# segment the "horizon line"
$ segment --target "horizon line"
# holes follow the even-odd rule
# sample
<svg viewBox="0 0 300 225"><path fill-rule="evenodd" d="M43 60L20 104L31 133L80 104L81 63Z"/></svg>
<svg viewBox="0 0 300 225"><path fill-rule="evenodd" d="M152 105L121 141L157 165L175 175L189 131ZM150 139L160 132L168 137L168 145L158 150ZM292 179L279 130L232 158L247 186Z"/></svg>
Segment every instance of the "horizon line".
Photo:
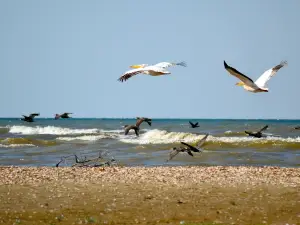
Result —
<svg viewBox="0 0 300 225"><path fill-rule="evenodd" d="M202 120L300 120L300 118L205 118L187 117L164 117L151 117L151 119L186 119L197 120L195 119ZM68 119L136 119L136 117L72 117ZM0 117L0 119L18 119L23 117ZM35 117L36 120L41 119L54 119L54 117Z"/></svg>

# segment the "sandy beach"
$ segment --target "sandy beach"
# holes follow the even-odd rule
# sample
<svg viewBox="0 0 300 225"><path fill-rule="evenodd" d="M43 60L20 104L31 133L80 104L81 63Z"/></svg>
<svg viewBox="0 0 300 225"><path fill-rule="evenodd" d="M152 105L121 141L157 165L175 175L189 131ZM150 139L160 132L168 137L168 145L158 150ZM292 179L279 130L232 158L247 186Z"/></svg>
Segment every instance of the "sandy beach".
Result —
<svg viewBox="0 0 300 225"><path fill-rule="evenodd" d="M300 168L259 167L194 167L125 167L81 168L19 167L0 167L0 224L6 224L300 224Z"/></svg>

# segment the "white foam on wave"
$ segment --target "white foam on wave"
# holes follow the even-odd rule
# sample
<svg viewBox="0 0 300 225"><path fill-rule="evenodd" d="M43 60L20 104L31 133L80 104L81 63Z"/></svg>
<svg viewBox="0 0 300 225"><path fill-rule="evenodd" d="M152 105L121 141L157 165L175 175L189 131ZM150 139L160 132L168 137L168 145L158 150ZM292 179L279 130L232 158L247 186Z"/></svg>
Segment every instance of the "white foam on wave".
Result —
<svg viewBox="0 0 300 225"><path fill-rule="evenodd" d="M101 129L100 131L104 133L124 133L124 129L110 130L105 130Z"/></svg>
<svg viewBox="0 0 300 225"><path fill-rule="evenodd" d="M126 143L139 144L164 144L177 143L181 141L189 143L194 143L199 141L205 136L202 134L196 134L180 132L170 132L163 130L159 130L155 129L147 132L143 134L138 137L132 136L123 137L119 140ZM268 143L273 142L274 144L279 143L285 142L290 143L296 143L300 142L300 137L293 138L271 137L262 138L242 137L215 137L210 135L206 141L217 143L254 143L252 142L259 143Z"/></svg>
<svg viewBox="0 0 300 225"><path fill-rule="evenodd" d="M99 133L99 130L94 128L92 129L75 129L59 127L51 126L42 127L38 126L34 127L22 126L11 126L9 132L10 133L27 135L40 134L59 135L63 135L82 134L92 134Z"/></svg>
<svg viewBox="0 0 300 225"><path fill-rule="evenodd" d="M296 143L300 142L300 137L291 138L291 137L286 138L280 137L267 137L263 138L245 137L216 137L210 136L210 141L214 142L233 143L237 143L244 142L242 143L249 142L264 143L271 142L275 142L273 143L279 142Z"/></svg>
<svg viewBox="0 0 300 225"><path fill-rule="evenodd" d="M187 142L195 142L201 140L204 135L202 134L196 134L180 132L168 132L164 130L159 130L155 129L147 132L141 135L137 138L123 138L119 140L126 143L141 144L165 144L174 143L182 141Z"/></svg>
<svg viewBox="0 0 300 225"><path fill-rule="evenodd" d="M104 135L88 135L73 137L60 137L56 138L57 140L66 141L74 141L78 140L83 141L97 141L101 139L109 138L113 138L115 137L110 135L106 135L102 134Z"/></svg>
<svg viewBox="0 0 300 225"><path fill-rule="evenodd" d="M226 134L230 134L234 132L230 130L223 132Z"/></svg>
<svg viewBox="0 0 300 225"><path fill-rule="evenodd" d="M0 144L0 148L12 148L27 147L35 147L35 145L31 144Z"/></svg>

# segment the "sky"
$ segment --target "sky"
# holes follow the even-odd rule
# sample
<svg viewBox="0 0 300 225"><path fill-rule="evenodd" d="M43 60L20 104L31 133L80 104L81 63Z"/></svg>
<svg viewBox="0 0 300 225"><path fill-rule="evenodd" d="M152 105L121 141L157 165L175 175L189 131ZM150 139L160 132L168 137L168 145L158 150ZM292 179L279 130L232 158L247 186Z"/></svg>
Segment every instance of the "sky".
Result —
<svg viewBox="0 0 300 225"><path fill-rule="evenodd" d="M18 117L23 114L38 112L44 117L51 117L56 113L73 112L75 117L119 117L124 118L142 116L157 118L187 118L300 119L299 92L300 75L298 71L300 46L300 0L251 0L246 1L234 0L153 0L149 1L131 0L92 0L88 1L72 0L54 0L50 1L30 0L0 0L0 73L1 79L0 98L1 102L0 117ZM264 72L284 60L288 60L288 66L280 70L268 83L269 93L251 93L234 84L239 81L225 70L223 64L224 59L229 64L255 80ZM153 64L164 61L171 62L186 61L187 67L170 67L171 75L155 77L144 75L138 75L123 83L116 80L134 64Z"/></svg>

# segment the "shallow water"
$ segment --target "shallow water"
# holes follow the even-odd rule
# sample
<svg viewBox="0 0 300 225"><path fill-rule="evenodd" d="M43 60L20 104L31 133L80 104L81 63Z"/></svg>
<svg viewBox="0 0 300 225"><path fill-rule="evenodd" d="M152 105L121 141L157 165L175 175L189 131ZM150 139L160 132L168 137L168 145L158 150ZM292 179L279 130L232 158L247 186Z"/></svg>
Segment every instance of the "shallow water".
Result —
<svg viewBox="0 0 300 225"><path fill-rule="evenodd" d="M295 126L300 125L300 120L216 120L192 119L193 122L199 122L200 127L194 129L189 126L188 119L153 119L151 128L146 122L141 125L141 135L137 138L133 132L125 137L122 126L126 124L135 124L135 119L70 119L66 120L38 119L33 123L27 123L15 118L2 118L0 122L0 165L53 166L63 157L76 154L80 156L94 157L98 155L100 151L107 151L107 158L115 158L119 164L129 166L143 165L147 166L162 165L251 165L259 166L266 165L289 167L300 167L300 130L294 130ZM180 146L180 141L196 144L206 132L210 134L203 148L203 153L195 153L193 158L182 152L172 160L166 163L171 147ZM267 124L270 126L265 132L266 137L260 139L249 137L243 132L246 130L255 131ZM71 156L62 166L71 166L74 160Z"/></svg>

